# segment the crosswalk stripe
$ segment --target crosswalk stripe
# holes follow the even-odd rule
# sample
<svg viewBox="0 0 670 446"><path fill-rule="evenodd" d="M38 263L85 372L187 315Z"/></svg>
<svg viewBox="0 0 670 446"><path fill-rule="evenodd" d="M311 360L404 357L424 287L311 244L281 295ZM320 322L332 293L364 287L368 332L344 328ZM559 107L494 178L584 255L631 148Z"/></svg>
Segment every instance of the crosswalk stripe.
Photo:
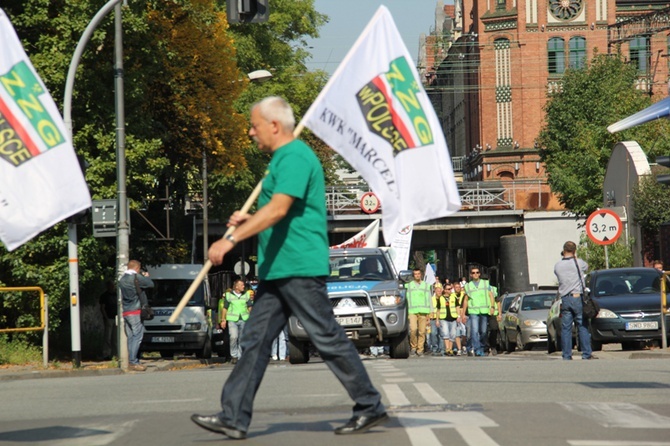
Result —
<svg viewBox="0 0 670 446"><path fill-rule="evenodd" d="M423 398L430 404L447 404L447 401L443 398L427 383L414 383L414 385L417 389Z"/></svg>
<svg viewBox="0 0 670 446"><path fill-rule="evenodd" d="M403 406L410 405L410 402L401 390L399 386L395 384L383 384L382 387L389 401L390 405L395 406Z"/></svg>
<svg viewBox="0 0 670 446"><path fill-rule="evenodd" d="M670 428L670 418L662 416L633 404L612 402L614 403L559 403L566 409L582 417L588 417L605 427L632 428Z"/></svg>
<svg viewBox="0 0 670 446"><path fill-rule="evenodd" d="M572 446L670 446L670 442L639 441L613 441L591 440L568 440L568 444Z"/></svg>

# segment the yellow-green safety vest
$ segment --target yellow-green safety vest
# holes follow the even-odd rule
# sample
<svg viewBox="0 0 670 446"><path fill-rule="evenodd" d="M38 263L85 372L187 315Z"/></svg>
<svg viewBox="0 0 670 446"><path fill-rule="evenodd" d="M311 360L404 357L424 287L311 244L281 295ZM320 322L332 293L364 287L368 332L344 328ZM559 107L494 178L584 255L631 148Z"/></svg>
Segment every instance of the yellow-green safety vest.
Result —
<svg viewBox="0 0 670 446"><path fill-rule="evenodd" d="M429 314L431 311L430 304L431 306L431 296L430 287L426 282L422 281L418 284L414 281L405 284L406 291L406 297L408 304L408 314Z"/></svg>
<svg viewBox="0 0 670 446"><path fill-rule="evenodd" d="M446 312L447 302L444 296L445 295L443 295L439 297L439 305L440 303L439 313L437 314L437 318L440 319L446 319L446 318L447 313ZM432 297L432 305L435 310L437 310L438 298L435 294Z"/></svg>
<svg viewBox="0 0 670 446"><path fill-rule="evenodd" d="M225 298L229 303L226 317L226 321L237 322L241 317L244 322L249 318L249 312L247 304L250 299L250 294L248 291L239 296L238 296L231 292L225 293Z"/></svg>
<svg viewBox="0 0 670 446"><path fill-rule="evenodd" d="M461 305L462 305L462 301L464 294L464 293L461 289L460 296L457 296L455 292L450 293L449 298L449 305L451 317L456 318L458 317L458 312L457 307Z"/></svg>
<svg viewBox="0 0 670 446"><path fill-rule="evenodd" d="M490 286L488 280L481 279L476 287L473 282L466 283L465 290L469 298L468 301L468 314L488 314L491 306L490 295L489 296Z"/></svg>

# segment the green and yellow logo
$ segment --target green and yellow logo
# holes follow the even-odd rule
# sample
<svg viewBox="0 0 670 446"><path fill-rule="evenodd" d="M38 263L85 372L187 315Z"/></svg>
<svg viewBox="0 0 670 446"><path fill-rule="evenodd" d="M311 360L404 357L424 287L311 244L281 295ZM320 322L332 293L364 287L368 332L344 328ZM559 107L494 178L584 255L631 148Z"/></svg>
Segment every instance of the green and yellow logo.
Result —
<svg viewBox="0 0 670 446"><path fill-rule="evenodd" d="M369 130L386 140L393 148L395 156L404 150L433 144L434 140L431 128L418 96L422 92L406 58L400 57L390 63L388 71L377 76L357 92L357 101L366 121Z"/></svg>

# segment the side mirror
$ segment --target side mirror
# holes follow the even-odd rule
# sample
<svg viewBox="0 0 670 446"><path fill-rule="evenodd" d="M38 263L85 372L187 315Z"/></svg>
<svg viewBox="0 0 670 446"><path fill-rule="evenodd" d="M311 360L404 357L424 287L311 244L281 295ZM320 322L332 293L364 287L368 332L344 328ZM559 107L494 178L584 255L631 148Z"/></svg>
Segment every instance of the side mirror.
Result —
<svg viewBox="0 0 670 446"><path fill-rule="evenodd" d="M403 270L399 272L399 278L402 282L407 283L412 281L413 279L413 271L409 270Z"/></svg>

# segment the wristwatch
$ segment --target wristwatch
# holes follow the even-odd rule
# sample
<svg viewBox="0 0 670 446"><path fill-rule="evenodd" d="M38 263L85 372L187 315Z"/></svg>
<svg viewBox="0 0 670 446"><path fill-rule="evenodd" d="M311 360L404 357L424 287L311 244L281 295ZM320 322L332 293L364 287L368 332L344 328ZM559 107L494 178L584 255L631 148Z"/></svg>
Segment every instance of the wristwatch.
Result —
<svg viewBox="0 0 670 446"><path fill-rule="evenodd" d="M237 242L232 233L225 236L224 239L232 243L234 247L237 243Z"/></svg>

